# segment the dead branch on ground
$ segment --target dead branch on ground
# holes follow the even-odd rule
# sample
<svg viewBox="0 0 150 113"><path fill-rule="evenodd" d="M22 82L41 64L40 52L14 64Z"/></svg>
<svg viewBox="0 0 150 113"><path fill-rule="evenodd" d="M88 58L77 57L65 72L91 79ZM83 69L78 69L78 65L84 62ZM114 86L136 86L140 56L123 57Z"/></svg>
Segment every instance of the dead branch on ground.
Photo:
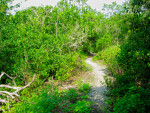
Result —
<svg viewBox="0 0 150 113"><path fill-rule="evenodd" d="M7 88L15 90L14 92L2 91L0 91L0 95L3 97L7 96L13 99L15 99L16 96L17 98L21 95L18 94L18 92L30 86L33 82L36 76L36 75L35 73L31 81L32 82L30 82L26 85L22 87L16 87L16 84L13 77L10 76L4 72L2 72L0 76L0 80L2 77L2 76L6 75L9 79L11 79L14 85L14 86L7 85L3 84L0 85L0 88ZM0 103L7 103L10 101L8 99L4 99L0 98Z"/></svg>

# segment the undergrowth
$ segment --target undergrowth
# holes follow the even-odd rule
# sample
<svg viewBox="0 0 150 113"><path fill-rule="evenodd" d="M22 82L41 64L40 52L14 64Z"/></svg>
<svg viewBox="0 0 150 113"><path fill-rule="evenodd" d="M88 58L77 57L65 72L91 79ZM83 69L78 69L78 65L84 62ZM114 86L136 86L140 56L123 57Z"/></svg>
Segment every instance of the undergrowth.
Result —
<svg viewBox="0 0 150 113"><path fill-rule="evenodd" d="M49 85L39 88L36 89L35 92L30 93L28 96L21 96L20 100L22 101L18 102L12 102L12 104L11 109L8 110L7 108L3 106L2 108L3 108L5 113L44 113L51 113L51 112L55 113L59 112L74 113L90 113L92 103L89 101L86 100L89 98L87 94L90 89L92 88L88 85L90 84L80 84L77 89L72 88L68 90L59 90L58 87L51 85Z"/></svg>
<svg viewBox="0 0 150 113"><path fill-rule="evenodd" d="M120 50L118 46L114 46L107 48L99 53L95 58L101 58L106 64L108 68L111 73L112 74L106 77L105 76L105 80L108 88L107 96L109 97L106 103L110 104L109 105L109 108L112 113L121 113L119 112L126 113L148 113L148 111L150 104L150 100L148 84L143 84L142 81L143 80L137 79L134 78L140 75L135 73L139 71L136 71L136 68L132 68L132 69L126 70L123 68L120 69L119 58L123 58L120 55L124 56L128 54L122 54L122 50L120 53ZM134 74L130 72L133 70ZM129 69L129 65L125 65L128 66ZM127 58L126 56L124 59ZM134 64L129 64L132 65ZM135 55L134 56L135 58Z"/></svg>
<svg viewBox="0 0 150 113"><path fill-rule="evenodd" d="M117 61L116 56L120 50L120 47L115 45L113 46L111 46L99 52L98 53L93 59L96 60L103 60L105 64L106 64L108 69L112 74L113 75L115 75L121 73L121 71L118 65Z"/></svg>

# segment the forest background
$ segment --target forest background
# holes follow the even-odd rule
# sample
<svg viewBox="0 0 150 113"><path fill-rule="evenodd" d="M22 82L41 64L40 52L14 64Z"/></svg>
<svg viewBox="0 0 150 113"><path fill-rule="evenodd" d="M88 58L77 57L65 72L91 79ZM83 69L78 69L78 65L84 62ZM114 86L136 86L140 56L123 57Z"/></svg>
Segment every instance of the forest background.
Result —
<svg viewBox="0 0 150 113"><path fill-rule="evenodd" d="M68 107L65 103L62 107L59 103L64 103L65 98L72 100L72 95L76 98L78 94L75 90L67 92L59 92L58 89L51 85L43 86L45 82L52 79L64 81L71 77L75 72L86 68L83 59L88 55L90 51L98 53L93 59L100 59L104 61L108 67L111 76L115 77L115 81L112 82L108 79L106 79L109 91L107 95L111 98L107 102L112 112L118 113L122 112L126 113L139 112L137 113L148 112L150 100L149 92L150 58L150 31L149 23L150 24L150 0L130 0L122 5L118 5L114 2L110 5L105 5L104 8L113 12L106 15L93 9L86 4L87 0L69 0L71 1L64 0L60 1L55 7L50 6L42 7L32 7L22 11L18 11L15 15L7 14L8 9L13 7L8 7L9 0L2 0L0 3L0 72L4 72L11 76L15 81L15 86L24 86L30 82L36 73L36 78L29 88L25 89L18 93L21 95L20 100L22 101L11 101L11 97L9 102L5 99L7 94L5 90L12 92L15 90L2 87L8 85L13 86L14 84L7 76L1 76L0 86L1 90L0 92L1 98L2 112L21 112L22 109L25 112L44 112L54 112L61 109L67 112L90 112L90 103L85 100L79 101L73 101ZM53 89L50 93L47 89ZM45 104L42 104L44 100Z"/></svg>

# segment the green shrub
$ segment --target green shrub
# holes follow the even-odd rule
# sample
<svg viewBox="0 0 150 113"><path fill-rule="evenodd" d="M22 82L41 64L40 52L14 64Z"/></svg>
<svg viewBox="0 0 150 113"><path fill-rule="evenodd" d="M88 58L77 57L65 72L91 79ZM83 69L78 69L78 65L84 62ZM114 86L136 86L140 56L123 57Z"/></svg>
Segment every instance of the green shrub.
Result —
<svg viewBox="0 0 150 113"><path fill-rule="evenodd" d="M117 62L116 57L120 50L120 47L118 46L111 46L107 48L98 53L95 58L99 58L104 60L104 63L107 63L105 64L109 67L107 67L112 74L115 75L121 73L121 71L119 67Z"/></svg>
<svg viewBox="0 0 150 113"><path fill-rule="evenodd" d="M106 48L111 44L112 40L110 35L106 34L102 37L100 38L96 41L96 48L98 51L102 50Z"/></svg>
<svg viewBox="0 0 150 113"><path fill-rule="evenodd" d="M77 101L77 97L79 97L79 95L76 89L72 88L68 90L70 91L67 92L67 98L73 103L75 103Z"/></svg>
<svg viewBox="0 0 150 113"><path fill-rule="evenodd" d="M115 113L120 113L120 111L124 113L132 113L130 112L137 113L145 113L149 112L147 111L149 106L150 100L150 98L148 94L147 93L148 90L143 89L141 88L137 88L133 86L131 87L130 87L128 92L126 92L125 96L121 97L123 98L118 98L114 104L113 108L114 112Z"/></svg>
<svg viewBox="0 0 150 113"><path fill-rule="evenodd" d="M87 94L85 95L83 95L79 98L84 99L88 99L89 97L89 95Z"/></svg>
<svg viewBox="0 0 150 113"><path fill-rule="evenodd" d="M101 51L99 51L93 58L93 60L102 60Z"/></svg>
<svg viewBox="0 0 150 113"><path fill-rule="evenodd" d="M11 103L12 105L10 110L8 111L11 113L42 113L55 112L60 111L69 112L73 112L86 113L90 111L91 106L91 102L89 102L83 99L87 99L88 97L88 95L80 94L82 95L80 98L79 93L79 91L73 88L70 89L65 91L59 91L57 87L52 85L47 85L49 86L45 86L35 89L34 91L36 92L30 93L26 93L22 92L22 94L27 94L23 96L22 95L20 99L21 101L16 103L16 102ZM86 91L89 89L89 85L84 85L84 91ZM5 109L6 113L8 110L7 106L3 106L2 109Z"/></svg>
<svg viewBox="0 0 150 113"><path fill-rule="evenodd" d="M85 93L85 94L89 91L91 90L91 86L88 84L82 84L78 86L79 91Z"/></svg>
<svg viewBox="0 0 150 113"><path fill-rule="evenodd" d="M73 112L76 113L90 113L91 109L91 102L85 101L87 100L83 100L81 101L77 101L76 104L73 105Z"/></svg>
<svg viewBox="0 0 150 113"><path fill-rule="evenodd" d="M62 94L58 92L57 88L52 86L50 86L43 88L42 91L41 91L37 94L38 93L34 93L30 94L33 96L29 97L23 97L21 98L22 102L17 103L13 105L14 106L10 109L10 113L22 113L20 112L27 113L42 113L42 112L46 113L55 111L60 108L59 107L62 101L63 101L63 97L61 96Z"/></svg>
<svg viewBox="0 0 150 113"><path fill-rule="evenodd" d="M118 55L117 60L119 64L119 65L125 73L125 75L127 75L131 77L132 77L132 81L143 82L141 83L146 85L149 81L149 75L150 71L149 62L150 54L149 56L149 51L148 47L141 45L142 44L139 44L143 42L138 42L133 40L130 40L126 41L123 45L122 43L121 50Z"/></svg>

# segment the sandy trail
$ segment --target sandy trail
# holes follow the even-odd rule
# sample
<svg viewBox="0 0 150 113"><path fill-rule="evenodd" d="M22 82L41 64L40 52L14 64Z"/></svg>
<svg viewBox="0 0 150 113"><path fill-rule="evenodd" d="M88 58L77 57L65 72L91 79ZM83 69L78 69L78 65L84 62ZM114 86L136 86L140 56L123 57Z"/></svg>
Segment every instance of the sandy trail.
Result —
<svg viewBox="0 0 150 113"><path fill-rule="evenodd" d="M91 67L92 65L92 73L91 73L88 75L86 75L90 77L87 78L86 82L87 81L92 85L92 89L90 93L89 94L91 102L92 100L95 104L95 105L99 110L93 112L96 112L101 113L103 108L106 106L105 102L106 96L104 94L105 91L106 93L107 89L106 89L107 87L105 83L104 76L105 75L107 71L105 66L102 66L98 64L93 62L92 59L93 58L88 58L87 60L86 58L86 63L90 65ZM89 80L88 79L92 79L91 81ZM103 112L105 112L104 110Z"/></svg>

